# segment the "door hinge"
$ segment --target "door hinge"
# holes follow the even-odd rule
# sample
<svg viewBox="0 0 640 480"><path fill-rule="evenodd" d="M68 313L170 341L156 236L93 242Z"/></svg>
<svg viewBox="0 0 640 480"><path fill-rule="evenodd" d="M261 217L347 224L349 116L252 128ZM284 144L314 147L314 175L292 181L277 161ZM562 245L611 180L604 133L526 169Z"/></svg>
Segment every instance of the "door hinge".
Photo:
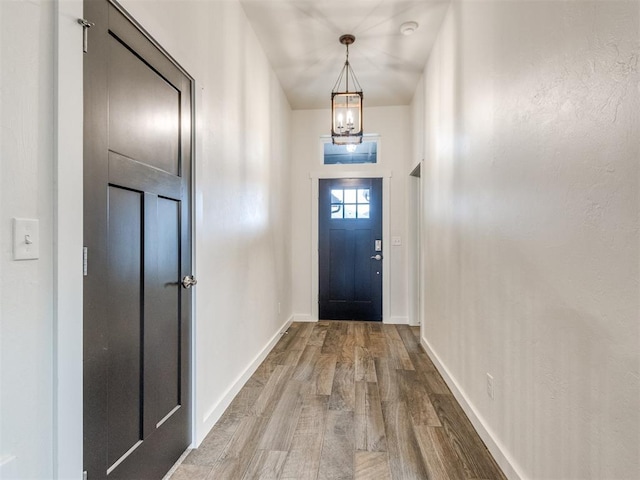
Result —
<svg viewBox="0 0 640 480"><path fill-rule="evenodd" d="M87 53L88 51L88 29L94 26L96 24L85 19L77 19L77 23L81 25L83 29L83 53Z"/></svg>
<svg viewBox="0 0 640 480"><path fill-rule="evenodd" d="M88 247L83 247L83 276L87 276L88 274Z"/></svg>
<svg viewBox="0 0 640 480"><path fill-rule="evenodd" d="M82 476L82 480L88 480L88 473L87 471L83 471Z"/></svg>

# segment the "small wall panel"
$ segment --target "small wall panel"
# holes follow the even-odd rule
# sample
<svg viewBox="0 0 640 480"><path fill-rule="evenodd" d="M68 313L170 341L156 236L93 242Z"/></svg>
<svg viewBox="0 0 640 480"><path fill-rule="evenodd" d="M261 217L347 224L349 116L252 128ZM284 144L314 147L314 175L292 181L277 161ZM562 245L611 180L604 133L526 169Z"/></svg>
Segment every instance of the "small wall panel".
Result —
<svg viewBox="0 0 640 480"><path fill-rule="evenodd" d="M109 400L108 427L108 464L112 465L142 438L140 405L141 397L141 346L142 312L141 306L142 290L142 193L109 186L108 247L108 308L111 314L108 329L109 342L108 391Z"/></svg>

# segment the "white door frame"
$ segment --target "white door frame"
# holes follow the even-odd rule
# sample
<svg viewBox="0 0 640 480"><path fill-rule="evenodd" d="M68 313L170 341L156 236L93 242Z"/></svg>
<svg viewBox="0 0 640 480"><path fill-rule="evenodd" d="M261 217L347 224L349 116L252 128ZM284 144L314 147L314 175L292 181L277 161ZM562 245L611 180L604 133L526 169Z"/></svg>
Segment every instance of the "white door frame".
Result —
<svg viewBox="0 0 640 480"><path fill-rule="evenodd" d="M424 284L422 258L423 258L422 245L423 232L422 231L422 182L421 171L423 162L419 161L410 173L410 187L409 191L411 196L409 204L410 240L408 244L409 265L413 264L417 271L410 269L409 284L409 324L414 326L422 324L423 311L422 307L423 299L423 286Z"/></svg>
<svg viewBox="0 0 640 480"><path fill-rule="evenodd" d="M318 213L319 205L319 179L369 178L382 178L383 182L383 233L382 237L383 245L383 272L382 313L383 323L390 323L390 306L389 263L388 252L390 252L389 220L390 202L390 179L392 175L392 171L370 171L366 172L352 171L345 171L335 172L328 171L324 172L310 172L311 188L311 308L311 321L319 321L319 308L318 304L319 294L319 230L318 225L319 217Z"/></svg>
<svg viewBox="0 0 640 480"><path fill-rule="evenodd" d="M53 399L53 476L57 480L82 478L83 458L83 235L83 27L76 22L83 17L83 0L55 0L54 65L55 97L54 198L54 292ZM196 266L195 190L196 158L201 152L202 144L195 131L196 122L192 118L196 140L193 144L192 187L193 202L192 217L192 261L194 274ZM196 342L192 337L192 361L190 374L195 379ZM195 293L192 302L192 335L195 336ZM203 101L199 90L194 96L193 112L194 118L198 102ZM194 403L190 422L194 437L196 433ZM192 385L192 402L195 402L195 380ZM197 92L194 79L192 88Z"/></svg>
<svg viewBox="0 0 640 480"><path fill-rule="evenodd" d="M83 232L83 60L82 44L83 30L76 20L83 17L83 0L56 0L54 9L55 25L54 96L55 100L54 195L54 291L53 400L53 474L55 479L78 479L82 477L83 457L83 398L82 394L83 348L83 298L82 294L83 274L82 252Z"/></svg>

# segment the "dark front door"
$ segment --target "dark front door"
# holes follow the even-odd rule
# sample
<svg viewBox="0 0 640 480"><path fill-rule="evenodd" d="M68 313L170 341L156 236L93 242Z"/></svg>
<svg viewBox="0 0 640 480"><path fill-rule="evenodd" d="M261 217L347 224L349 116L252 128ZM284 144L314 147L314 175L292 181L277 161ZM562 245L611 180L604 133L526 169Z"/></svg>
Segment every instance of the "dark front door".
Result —
<svg viewBox="0 0 640 480"><path fill-rule="evenodd" d="M319 185L319 319L336 319L382 321L382 179L377 179L320 179Z"/></svg>
<svg viewBox="0 0 640 480"><path fill-rule="evenodd" d="M84 155L84 233L88 261L84 285L84 465L90 479L160 479L190 444L190 390L189 375L191 290L182 287L181 280L191 273L191 132L192 80L118 8L105 0L84 0L85 18L96 24L90 30L84 69L85 140Z"/></svg>

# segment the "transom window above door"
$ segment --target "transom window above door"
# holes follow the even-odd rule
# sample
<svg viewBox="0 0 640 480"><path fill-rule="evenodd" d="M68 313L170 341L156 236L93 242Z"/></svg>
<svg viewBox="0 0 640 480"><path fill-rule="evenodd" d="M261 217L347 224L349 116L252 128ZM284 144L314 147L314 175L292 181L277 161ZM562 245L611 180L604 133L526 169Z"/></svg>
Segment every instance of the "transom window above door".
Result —
<svg viewBox="0 0 640 480"><path fill-rule="evenodd" d="M323 143L323 163L326 165L349 164L374 164L378 163L377 153L378 153L378 141L364 141L363 143L351 145L335 145L330 142Z"/></svg>
<svg viewBox="0 0 640 480"><path fill-rule="evenodd" d="M370 214L370 192L368 188L350 189L331 189L331 219L368 219Z"/></svg>

